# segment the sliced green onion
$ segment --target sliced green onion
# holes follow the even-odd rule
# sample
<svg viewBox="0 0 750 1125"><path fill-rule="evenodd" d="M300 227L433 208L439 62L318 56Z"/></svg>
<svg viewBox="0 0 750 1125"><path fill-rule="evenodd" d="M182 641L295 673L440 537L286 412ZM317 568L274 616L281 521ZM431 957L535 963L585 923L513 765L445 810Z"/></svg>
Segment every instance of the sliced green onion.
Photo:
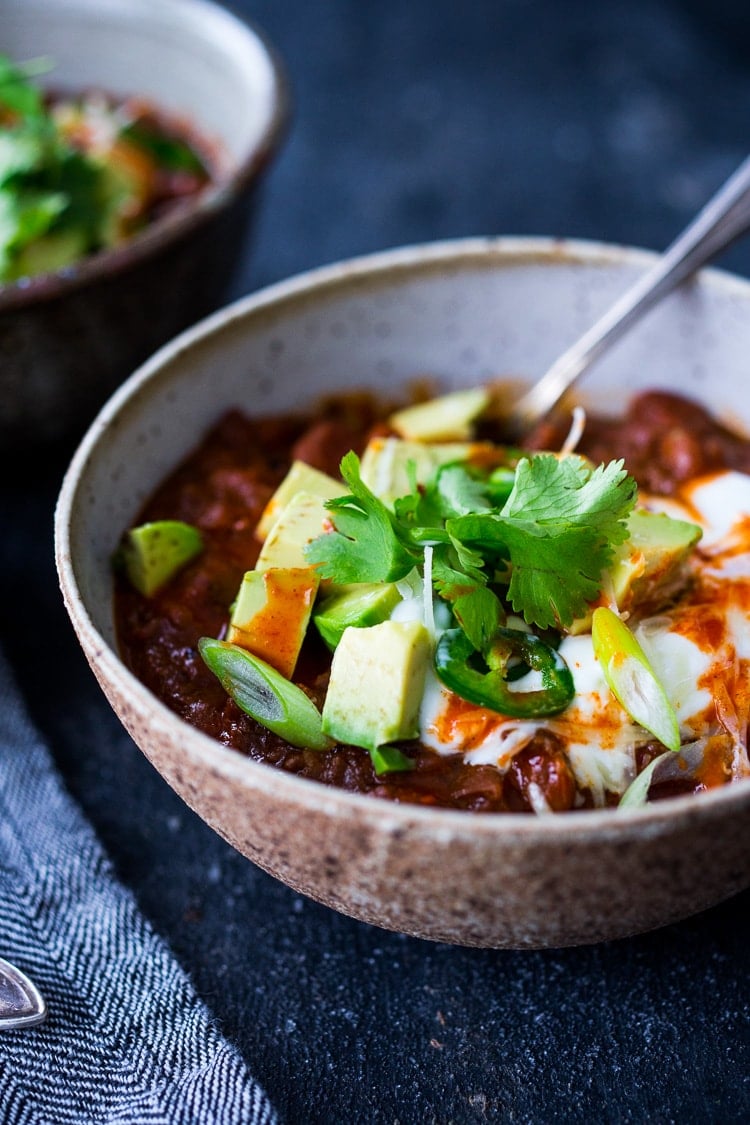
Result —
<svg viewBox="0 0 750 1125"><path fill-rule="evenodd" d="M680 748L680 734L677 716L643 650L633 634L616 614L607 607L598 607L592 615L592 640L594 652L601 665L604 676L612 692L631 718L671 750L677 752Z"/></svg>
<svg viewBox="0 0 750 1125"><path fill-rule="evenodd" d="M414 761L397 748L390 746L382 746L370 750L370 756L375 772L379 776L393 772L407 771L414 768Z"/></svg>
<svg viewBox="0 0 750 1125"><path fill-rule="evenodd" d="M618 804L618 809L631 809L645 806L648 802L648 794L655 770L664 759L671 756L672 750L667 750L652 760L634 780L623 793Z"/></svg>
<svg viewBox="0 0 750 1125"><path fill-rule="evenodd" d="M322 719L319 710L302 689L287 679L265 662L238 646L211 638L203 638L197 643L203 660L238 706L258 722L296 747L322 751L330 748L334 744L322 731Z"/></svg>

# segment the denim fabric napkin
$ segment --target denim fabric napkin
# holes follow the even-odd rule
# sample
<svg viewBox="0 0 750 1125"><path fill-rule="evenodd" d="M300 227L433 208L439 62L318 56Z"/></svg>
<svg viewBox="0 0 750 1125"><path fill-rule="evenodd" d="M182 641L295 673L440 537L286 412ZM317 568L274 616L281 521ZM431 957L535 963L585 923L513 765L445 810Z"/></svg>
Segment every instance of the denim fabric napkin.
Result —
<svg viewBox="0 0 750 1125"><path fill-rule="evenodd" d="M0 652L0 955L31 976L47 1002L47 1022L35 1027L0 1031L0 1121L5 1125L71 1125L112 1122L128 1125L239 1123L270 1125L277 1118L266 1096L248 1072L239 1054L224 1038L164 942L150 928L129 892L116 882L110 864L87 821L63 787L49 753L29 721L5 661Z"/></svg>

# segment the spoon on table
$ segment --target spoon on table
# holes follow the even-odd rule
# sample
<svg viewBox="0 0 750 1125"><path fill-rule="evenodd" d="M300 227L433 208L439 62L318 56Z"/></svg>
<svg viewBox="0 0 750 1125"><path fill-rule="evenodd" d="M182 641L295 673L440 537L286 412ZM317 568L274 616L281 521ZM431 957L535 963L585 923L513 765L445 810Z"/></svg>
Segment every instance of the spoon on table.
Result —
<svg viewBox="0 0 750 1125"><path fill-rule="evenodd" d="M0 1031L7 1029L16 1029L33 1026L40 1023L46 1018L47 1012L46 1004L39 991L29 977L4 959L0 958Z"/></svg>
<svg viewBox="0 0 750 1125"><path fill-rule="evenodd" d="M750 226L750 157L748 157L703 208L696 217L646 273L620 297L608 311L565 352L530 389L511 406L504 424L510 438L516 440L528 432L551 411L577 379L640 317L662 298L727 247Z"/></svg>

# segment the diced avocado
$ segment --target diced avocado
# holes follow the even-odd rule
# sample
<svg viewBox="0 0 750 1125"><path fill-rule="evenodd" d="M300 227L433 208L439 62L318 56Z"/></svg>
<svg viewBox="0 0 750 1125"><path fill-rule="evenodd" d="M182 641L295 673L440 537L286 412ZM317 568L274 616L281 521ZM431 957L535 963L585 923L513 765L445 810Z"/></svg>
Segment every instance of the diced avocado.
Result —
<svg viewBox="0 0 750 1125"><path fill-rule="evenodd" d="M327 696L323 710L323 731L337 740L371 750L393 741L414 738L418 736L420 706L432 648L428 630L419 622L386 621L368 628L346 628L333 657Z"/></svg>
<svg viewBox="0 0 750 1125"><path fill-rule="evenodd" d="M423 442L462 441L471 438L475 421L488 406L490 399L489 390L480 387L453 392L397 411L389 419L390 426L404 439Z"/></svg>
<svg viewBox="0 0 750 1125"><path fill-rule="evenodd" d="M335 650L345 629L349 626L363 628L378 624L386 620L401 597L395 583L371 584L362 583L344 587L322 600L312 618L323 640L331 651Z"/></svg>
<svg viewBox="0 0 750 1125"><path fill-rule="evenodd" d="M263 511L256 529L256 536L260 539L265 539L282 510L297 493L304 492L318 496L325 500L337 498L347 491L342 483L322 472L300 461L294 461L286 476L274 493Z"/></svg>
<svg viewBox="0 0 750 1125"><path fill-rule="evenodd" d="M666 515L645 510L637 510L631 514L628 523L630 538L616 550L616 560L612 569L612 579L618 607L625 610L636 604L649 603L674 596L676 584L681 585L684 579L681 567L691 550L701 538L702 530L698 525Z"/></svg>
<svg viewBox="0 0 750 1125"><path fill-rule="evenodd" d="M483 448L479 443L464 443L426 444L398 439L377 437L369 442L362 456L360 469L361 479L385 504L392 505L396 499L409 493L411 489L409 466L413 462L417 484L426 484L441 465L454 461L468 460Z"/></svg>
<svg viewBox="0 0 750 1125"><path fill-rule="evenodd" d="M89 248L85 231L81 228L75 227L51 232L29 243L19 251L12 264L10 280L26 277L30 277L58 270L74 264L86 254Z"/></svg>
<svg viewBox="0 0 750 1125"><path fill-rule="evenodd" d="M325 506L325 501L321 496L304 491L295 494L281 511L267 535L256 564L256 570L265 571L271 567L288 568L303 568L309 565L304 553L305 547L314 539L331 528L330 516Z"/></svg>
<svg viewBox="0 0 750 1125"><path fill-rule="evenodd" d="M611 592L620 612L632 612L638 608L654 612L676 595L686 581L685 562L691 550L702 536L702 529L695 524L643 509L636 509L628 519L629 538L615 549L615 557L607 576L607 592ZM569 632L576 634L588 631L591 627L591 611L583 617L573 622Z"/></svg>
<svg viewBox="0 0 750 1125"><path fill-rule="evenodd" d="M264 660L287 678L291 679L306 632L319 583L315 569L309 566L301 568L271 568L263 572L250 571L245 574L233 609L226 638L228 642L238 645Z"/></svg>
<svg viewBox="0 0 750 1125"><path fill-rule="evenodd" d="M131 529L126 533L117 556L131 584L144 595L151 596L161 588L185 565L202 550L203 543L199 530L183 521L164 520L147 523Z"/></svg>

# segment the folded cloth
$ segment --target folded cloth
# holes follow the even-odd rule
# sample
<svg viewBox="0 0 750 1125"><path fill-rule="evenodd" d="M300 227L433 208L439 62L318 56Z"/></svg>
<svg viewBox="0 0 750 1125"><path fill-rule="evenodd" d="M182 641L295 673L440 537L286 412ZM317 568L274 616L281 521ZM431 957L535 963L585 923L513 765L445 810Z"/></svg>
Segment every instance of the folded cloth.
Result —
<svg viewBox="0 0 750 1125"><path fill-rule="evenodd" d="M49 753L28 719L7 665L0 652L0 954L30 976L46 999L49 1018L39 1026L0 1031L0 1119L4 1125L76 1125L83 1122L149 1123L233 1123L271 1124L277 1118L265 1094L248 1072L239 1054L225 1039L167 947L141 915L132 895L115 880L109 863L88 822L64 788Z"/></svg>

